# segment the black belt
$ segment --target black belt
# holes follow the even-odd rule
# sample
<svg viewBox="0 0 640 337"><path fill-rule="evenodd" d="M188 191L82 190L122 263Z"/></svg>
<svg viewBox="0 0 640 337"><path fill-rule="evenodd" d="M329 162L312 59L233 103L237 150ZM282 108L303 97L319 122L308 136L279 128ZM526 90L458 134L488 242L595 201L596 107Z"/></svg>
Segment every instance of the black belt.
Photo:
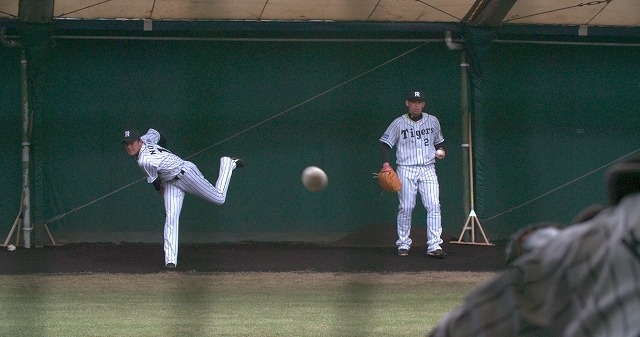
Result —
<svg viewBox="0 0 640 337"><path fill-rule="evenodd" d="M180 173L173 178L173 180L176 180L180 179L180 176L185 174L185 172L182 168L180 172Z"/></svg>

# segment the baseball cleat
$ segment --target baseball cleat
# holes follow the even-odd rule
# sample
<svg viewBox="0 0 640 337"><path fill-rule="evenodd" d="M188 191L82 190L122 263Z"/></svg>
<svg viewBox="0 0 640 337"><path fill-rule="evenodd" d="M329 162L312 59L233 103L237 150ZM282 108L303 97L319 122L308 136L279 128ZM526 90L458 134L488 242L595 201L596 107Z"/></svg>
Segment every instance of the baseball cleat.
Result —
<svg viewBox="0 0 640 337"><path fill-rule="evenodd" d="M236 168L241 168L245 166L245 162L241 159L240 158L232 157L232 161L236 164Z"/></svg>
<svg viewBox="0 0 640 337"><path fill-rule="evenodd" d="M441 249L437 249L437 250L429 252L427 252L427 256L434 258L440 259L444 259L446 255L446 253Z"/></svg>
<svg viewBox="0 0 640 337"><path fill-rule="evenodd" d="M408 256L408 249L398 249L397 254L399 256Z"/></svg>
<svg viewBox="0 0 640 337"><path fill-rule="evenodd" d="M177 267L176 266L174 263L168 263L164 266L167 268L173 269Z"/></svg>

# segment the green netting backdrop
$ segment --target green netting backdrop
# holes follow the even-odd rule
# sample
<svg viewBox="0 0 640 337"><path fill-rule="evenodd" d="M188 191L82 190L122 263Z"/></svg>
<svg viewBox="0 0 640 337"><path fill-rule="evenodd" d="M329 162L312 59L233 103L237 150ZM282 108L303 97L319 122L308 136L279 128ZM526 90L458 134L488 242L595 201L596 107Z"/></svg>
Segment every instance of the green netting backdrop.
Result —
<svg viewBox="0 0 640 337"><path fill-rule="evenodd" d="M460 53L446 49L445 43L394 42L193 41L58 39L50 50L43 73L43 96L34 131L34 161L42 165L40 176L33 179L42 194L42 221L66 214L48 226L59 241L159 241L165 216L161 199L145 181L133 158L127 156L118 140L125 127L155 128L168 137L168 148L197 164L206 177L215 180L221 155L241 156L248 166L234 172L226 204L217 207L187 195L180 225L182 241L326 241L377 224L395 222L397 203L396 195L382 194L371 173L379 169L378 139L391 120L405 111L403 98L407 91L418 87L427 93L427 110L440 118L448 148L447 158L438 164L445 235L458 236L468 215L464 212L462 127L460 105ZM493 42L487 52L483 77L483 116L481 128L483 134L481 221L491 240L503 239L522 226L536 221L553 220L565 223L588 204L606 203L603 176L607 164L640 148L640 71L637 65L639 47L545 45ZM0 131L2 135L0 234L6 235L18 212L21 183L21 155L20 52L4 47L0 51ZM305 191L299 178L303 169L311 164L323 168L330 178L327 190L315 193ZM424 226L424 208L417 206L413 225Z"/></svg>

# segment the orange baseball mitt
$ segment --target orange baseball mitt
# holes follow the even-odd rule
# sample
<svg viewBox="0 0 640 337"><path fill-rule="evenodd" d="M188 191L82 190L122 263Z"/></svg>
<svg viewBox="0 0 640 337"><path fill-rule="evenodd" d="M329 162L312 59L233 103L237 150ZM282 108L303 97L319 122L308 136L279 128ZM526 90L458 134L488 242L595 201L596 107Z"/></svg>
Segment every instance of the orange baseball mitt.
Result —
<svg viewBox="0 0 640 337"><path fill-rule="evenodd" d="M374 178L377 179L383 191L390 192L397 192L402 188L402 184L396 173L390 165L389 163L384 163L381 169L378 173L374 173Z"/></svg>

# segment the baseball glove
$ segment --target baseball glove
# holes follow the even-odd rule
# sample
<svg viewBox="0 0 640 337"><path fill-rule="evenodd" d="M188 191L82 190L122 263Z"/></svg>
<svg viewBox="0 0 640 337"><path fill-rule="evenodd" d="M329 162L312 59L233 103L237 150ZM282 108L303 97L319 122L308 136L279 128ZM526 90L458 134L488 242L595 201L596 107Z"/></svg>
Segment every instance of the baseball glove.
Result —
<svg viewBox="0 0 640 337"><path fill-rule="evenodd" d="M374 173L374 176L378 181L383 191L390 192L397 192L402 188L402 184L398 177L396 173L390 165L389 163L384 163L381 169L378 173Z"/></svg>

